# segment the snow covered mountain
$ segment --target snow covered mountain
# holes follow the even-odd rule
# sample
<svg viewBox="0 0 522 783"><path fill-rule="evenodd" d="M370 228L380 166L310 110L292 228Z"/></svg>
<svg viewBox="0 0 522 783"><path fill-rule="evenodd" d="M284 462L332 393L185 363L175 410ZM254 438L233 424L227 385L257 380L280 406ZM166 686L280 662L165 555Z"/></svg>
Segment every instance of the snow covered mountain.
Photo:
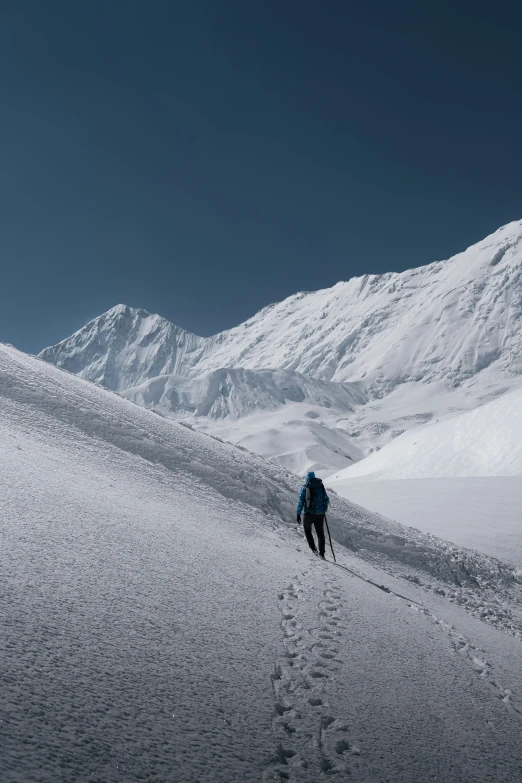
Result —
<svg viewBox="0 0 522 783"><path fill-rule="evenodd" d="M353 382L363 380L376 396L389 392L391 386L410 381L445 381L454 388L488 367L519 374L522 369L520 319L522 315L522 220L508 224L484 240L448 260L402 272L354 278L322 291L297 294L266 308L241 325L210 338L196 338L157 316L119 306L100 317L63 342L42 352L41 357L85 377L119 389L143 382L156 375L174 373L191 376L219 368L288 369L322 379Z"/></svg>
<svg viewBox="0 0 522 783"><path fill-rule="evenodd" d="M442 421L430 423L404 433L383 448L349 468L333 474L328 480L338 493L368 508L404 523L449 539L460 545L474 547L522 566L522 529L520 523L520 511L522 504L522 389L517 389L470 412L452 416Z"/></svg>
<svg viewBox="0 0 522 783"><path fill-rule="evenodd" d="M336 422L354 413L355 409L367 401L360 384L335 383L318 380L311 377L282 370L255 371L244 369L222 369L207 373L197 378L186 378L182 376L160 376L121 393L127 398L152 409L196 424L197 428L243 446L297 473L309 470L332 471L364 456L357 444Z"/></svg>
<svg viewBox="0 0 522 783"><path fill-rule="evenodd" d="M258 411L274 411L286 404L297 403L311 408L328 409L334 407L341 413L353 412L355 407L366 403L366 398L360 384L337 384L321 381L308 376L281 370L256 371L238 368L215 370L192 380L178 375L163 375L146 382L140 386L127 390L125 396L148 407L157 405L166 412L189 412L199 416L208 416L214 419L223 419L231 416L236 419ZM318 416L311 410L308 417L314 420Z"/></svg>
<svg viewBox="0 0 522 783"><path fill-rule="evenodd" d="M470 410L522 383L522 281L522 220L504 226L489 237L448 260L403 272L354 278L321 291L297 294L264 309L241 325L209 338L199 338L178 328L158 316L120 306L99 317L65 341L43 351L40 356L58 366L119 391L145 384L156 377L173 374L197 380L192 391L184 394L198 410L214 411L209 420L196 412L191 413L193 426L214 427L216 410L227 411L227 420L234 428L241 420L253 427L251 401L260 392L256 376L248 376L253 385L235 383L235 402L232 411L225 392L210 400L202 385L212 386L211 373L234 369L263 371L282 370L329 383L355 384L366 400L345 415L341 406L336 417L326 415L325 426L344 433L345 466L390 441L403 431L456 410ZM149 389L134 393L158 407L159 399L152 400L150 389L158 390L165 412L179 415L165 399L163 381L156 382ZM268 424L272 429L283 426L281 419L271 427L274 396L262 394L256 412L260 410L262 399L268 403ZM340 466L336 451L321 461L323 473ZM280 458L280 445L274 445L275 452L266 456ZM262 425L256 429L256 439L262 440ZM309 445L313 448L315 436L308 433ZM307 461L299 458L294 463L300 467Z"/></svg>
<svg viewBox="0 0 522 783"><path fill-rule="evenodd" d="M70 372L114 390L123 390L160 375L181 372L186 364L185 357L198 350L205 343L204 339L185 331L157 315L152 315L143 310L136 310L123 305L118 305L92 321L66 340L41 352L40 357Z"/></svg>
<svg viewBox="0 0 522 783"><path fill-rule="evenodd" d="M284 470L230 444L222 444L12 348L0 346L0 469L4 479L0 505L2 600L0 607L2 781L114 781L229 783L235 781L322 783L333 779L406 783L436 778L441 783L516 781L522 762L519 738L522 709L521 583L516 570L493 559L407 529L333 496L331 521L339 565L314 559L294 525L298 481Z"/></svg>
<svg viewBox="0 0 522 783"><path fill-rule="evenodd" d="M453 416L443 421L431 423L402 434L382 449L356 464L330 477L332 483L363 477L367 480L448 477L493 476L522 476L522 389L517 389L472 411Z"/></svg>

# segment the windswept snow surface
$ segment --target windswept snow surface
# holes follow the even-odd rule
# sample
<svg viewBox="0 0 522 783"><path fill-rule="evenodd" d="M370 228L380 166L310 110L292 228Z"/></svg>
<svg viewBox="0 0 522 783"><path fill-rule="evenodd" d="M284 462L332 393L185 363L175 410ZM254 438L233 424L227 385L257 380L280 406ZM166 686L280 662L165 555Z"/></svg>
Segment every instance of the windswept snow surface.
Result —
<svg viewBox="0 0 522 783"><path fill-rule="evenodd" d="M93 385L7 347L0 347L0 468L4 481L0 502L2 597L0 734L2 783L154 782L290 781L296 783L351 779L369 783L439 780L454 783L518 781L522 770L522 673L517 602L521 587L512 568L403 528L334 497L330 524L336 539L357 548L357 555L338 544L338 566L315 560L292 525L298 481L284 470L242 450L176 424Z"/></svg>
<svg viewBox="0 0 522 783"><path fill-rule="evenodd" d="M235 383L235 411L230 411L225 389L218 388L205 413L190 413L192 424L220 434L235 433L234 440L241 443L240 425L244 421L250 447L292 469L310 468L308 453L317 445L318 467L324 474L345 466L389 442L401 432L454 411L472 409L514 388L521 387L522 247L522 220L504 226L492 235L450 259L403 272L357 277L320 291L299 293L264 309L239 326L209 338L196 337L155 315L120 305L96 319L60 344L42 351L41 358L120 392L152 382L146 394L139 393L151 407L163 406L163 382L153 379L173 374L197 381L183 392L201 412L210 398L203 388L211 389L216 374L249 370L295 373L293 384L304 375L328 383L356 384L369 401L343 413L343 405L324 409L323 428L316 432L307 422L305 407L289 415L274 413L274 396L261 394L258 384ZM266 412L267 428L278 431L270 441L251 418L250 403L259 392L258 419ZM287 433L290 441L295 433L286 430L286 421L300 422L298 437L304 445L295 452L282 444ZM326 428L333 431L332 443L324 437ZM339 396L337 385L326 397ZM282 407L294 404L285 398ZM228 411L226 423L221 412Z"/></svg>

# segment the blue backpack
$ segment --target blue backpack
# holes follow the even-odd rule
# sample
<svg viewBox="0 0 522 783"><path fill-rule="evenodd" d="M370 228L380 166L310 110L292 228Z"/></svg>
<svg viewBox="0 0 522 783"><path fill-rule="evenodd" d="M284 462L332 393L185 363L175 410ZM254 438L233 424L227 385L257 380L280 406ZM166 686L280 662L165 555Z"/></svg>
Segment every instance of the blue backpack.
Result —
<svg viewBox="0 0 522 783"><path fill-rule="evenodd" d="M306 485L306 496L304 508L305 513L315 514L316 513L323 513L327 504L327 494L321 479L317 478L311 478Z"/></svg>

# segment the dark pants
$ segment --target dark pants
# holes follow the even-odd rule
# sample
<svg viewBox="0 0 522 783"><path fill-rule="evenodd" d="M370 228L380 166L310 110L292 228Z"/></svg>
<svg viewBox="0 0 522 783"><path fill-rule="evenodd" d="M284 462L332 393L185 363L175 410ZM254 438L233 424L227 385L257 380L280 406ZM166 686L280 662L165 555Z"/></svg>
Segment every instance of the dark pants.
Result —
<svg viewBox="0 0 522 783"><path fill-rule="evenodd" d="M310 547L313 551L316 551L315 543L312 532L312 526L315 526L318 542L319 553L324 556L325 552L324 514L304 514L303 519L303 526L307 541Z"/></svg>

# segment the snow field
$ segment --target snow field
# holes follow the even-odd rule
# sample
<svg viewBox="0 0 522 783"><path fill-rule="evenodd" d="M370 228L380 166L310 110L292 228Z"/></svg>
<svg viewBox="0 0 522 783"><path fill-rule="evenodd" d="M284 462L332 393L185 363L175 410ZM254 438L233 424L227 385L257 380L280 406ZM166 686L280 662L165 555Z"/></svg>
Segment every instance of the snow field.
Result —
<svg viewBox="0 0 522 783"><path fill-rule="evenodd" d="M329 479L332 484L354 479L377 480L415 478L482 476L520 476L522 472L522 389L516 389L474 410L452 416L442 421L427 424L404 433L380 450L359 463L333 475Z"/></svg>
<svg viewBox="0 0 522 783"><path fill-rule="evenodd" d="M471 411L454 415L442 421L424 424L401 435L380 450L354 465L329 477L328 482L339 494L388 517L451 541L460 546L470 547L522 567L522 528L520 524L522 456L522 390L514 390Z"/></svg>
<svg viewBox="0 0 522 783"><path fill-rule="evenodd" d="M334 485L339 493L345 494L347 498L370 510L384 515L401 523L452 541L458 546L472 548L511 563L522 570L522 526L520 522L520 511L522 507L522 482L518 476L488 476L478 477L402 479L375 481L353 480Z"/></svg>
<svg viewBox="0 0 522 783"><path fill-rule="evenodd" d="M455 596L466 592L489 603L490 588L471 586L478 579L489 582L510 608L513 573L496 562L406 530L335 497L331 525L336 537L358 547L357 555L337 547L339 567L314 559L292 525L298 481L283 470L241 450L194 432L9 348L0 348L0 468L6 484L0 500L2 600L1 737L4 758L1 782L96 781L100 783L285 780L306 783L355 777L362 783L381 781L517 781L522 767L519 738L522 690L519 640L475 618L443 595L401 578L409 574Z"/></svg>
<svg viewBox="0 0 522 783"><path fill-rule="evenodd" d="M161 480L131 461L128 477L118 454L114 468L108 453L100 471L92 472L89 457L70 472L58 454L32 452L39 466L52 461L54 468L28 473L26 465L13 464L22 479L13 488L2 504L2 517L12 521L4 539L10 558L1 568L7 577L4 688L4 746L10 763L2 780L52 781L57 780L229 780L239 775L247 779L252 769L261 766L271 738L268 725L251 718L252 712L269 713L271 702L266 687L266 671L273 663L271 648L278 642L270 612L272 593L266 580L262 543L252 559L247 524L242 531L216 528L216 515L225 517L228 507L222 498L196 492L181 481L175 491L161 488ZM238 638L236 628L251 623L251 608L259 602L254 631ZM247 727L249 741L242 740L239 726Z"/></svg>

